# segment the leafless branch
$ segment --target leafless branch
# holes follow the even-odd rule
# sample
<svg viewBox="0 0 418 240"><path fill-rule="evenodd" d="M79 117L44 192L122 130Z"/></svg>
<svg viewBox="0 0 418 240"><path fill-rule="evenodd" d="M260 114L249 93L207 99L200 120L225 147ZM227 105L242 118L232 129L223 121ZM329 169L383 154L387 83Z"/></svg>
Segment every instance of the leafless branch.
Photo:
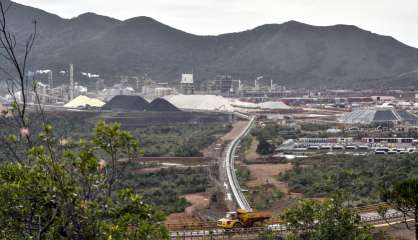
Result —
<svg viewBox="0 0 418 240"><path fill-rule="evenodd" d="M34 45L37 33L37 23L35 20L33 23L33 32L29 36L24 45L23 59L19 60L17 53L18 42L15 35L8 29L6 16L8 11L12 5L11 1L6 7L4 2L0 2L0 47L6 53L1 53L0 56L10 63L15 71L16 71L17 79L14 78L13 75L4 68L1 68L0 70L13 79L18 83L21 92L22 98L22 104L17 104L17 108L16 110L19 116L21 123L21 127L27 127L28 123L26 119L27 104L27 100L26 91L28 86L26 76L27 62Z"/></svg>

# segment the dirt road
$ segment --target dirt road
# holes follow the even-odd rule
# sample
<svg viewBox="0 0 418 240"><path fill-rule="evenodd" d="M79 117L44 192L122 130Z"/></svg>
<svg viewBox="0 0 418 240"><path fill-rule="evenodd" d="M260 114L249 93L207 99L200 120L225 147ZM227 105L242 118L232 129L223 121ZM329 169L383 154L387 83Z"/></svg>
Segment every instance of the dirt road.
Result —
<svg viewBox="0 0 418 240"><path fill-rule="evenodd" d="M207 208L209 204L209 200L207 194L205 193L196 193L192 194L188 194L181 197L184 197L190 204L191 202L191 206L187 207L184 212L180 213L176 213L170 214L167 218L165 222L168 225L180 225L184 224L185 225L201 221L202 220L197 216L196 211L202 209Z"/></svg>
<svg viewBox="0 0 418 240"><path fill-rule="evenodd" d="M224 141L231 141L238 137L240 133L244 130L248 123L247 121L239 121L233 124L233 129L228 133L221 138Z"/></svg>
<svg viewBox="0 0 418 240"><path fill-rule="evenodd" d="M256 179L246 182L247 187L254 187L263 185L268 184L272 184L282 191L282 192L287 193L288 191L288 187L287 183L282 182L278 180L278 175L292 169L292 164L252 164L245 166L250 170L251 176Z"/></svg>

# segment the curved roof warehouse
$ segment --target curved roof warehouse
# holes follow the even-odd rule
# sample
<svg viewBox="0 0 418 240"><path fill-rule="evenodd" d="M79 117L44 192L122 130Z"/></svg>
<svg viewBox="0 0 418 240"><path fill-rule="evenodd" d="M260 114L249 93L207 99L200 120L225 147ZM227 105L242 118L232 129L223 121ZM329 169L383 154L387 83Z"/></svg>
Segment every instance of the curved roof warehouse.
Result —
<svg viewBox="0 0 418 240"><path fill-rule="evenodd" d="M345 114L338 119L340 123L351 124L370 124L377 123L398 122L404 122L414 124L418 123L418 118L416 115L405 110L383 109L359 109Z"/></svg>

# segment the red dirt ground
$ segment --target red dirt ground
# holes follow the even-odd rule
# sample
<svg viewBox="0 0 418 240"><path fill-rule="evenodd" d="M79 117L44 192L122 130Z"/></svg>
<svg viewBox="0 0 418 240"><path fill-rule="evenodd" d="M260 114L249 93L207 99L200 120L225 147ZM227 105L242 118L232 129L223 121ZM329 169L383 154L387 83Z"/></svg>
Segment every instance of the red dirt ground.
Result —
<svg viewBox="0 0 418 240"><path fill-rule="evenodd" d="M193 194L188 194L183 196L186 200L192 204L192 205L186 208L185 211L186 214L193 214L194 211L201 209L207 208L209 205L209 199L206 193L197 193Z"/></svg>
<svg viewBox="0 0 418 240"><path fill-rule="evenodd" d="M272 184L274 185L283 192L286 193L288 192L288 186L286 183L282 182L277 179L279 174L279 173L283 173L293 168L291 164L252 164L245 166L250 170L251 175L254 179L245 183L249 187L254 187L263 185L268 184Z"/></svg>
<svg viewBox="0 0 418 240"><path fill-rule="evenodd" d="M235 139L242 131L248 123L249 122L243 121L239 121L233 124L233 129L228 133L221 138L224 141L231 141Z"/></svg>
<svg viewBox="0 0 418 240"><path fill-rule="evenodd" d="M226 134L220 138L215 142L206 148L201 150L202 154L207 158L215 159L221 156L222 152L222 147L223 143L227 141L231 141L236 138L245 127L247 123L248 122L242 121L238 121L240 122L235 122L232 129Z"/></svg>
<svg viewBox="0 0 418 240"><path fill-rule="evenodd" d="M258 140L255 138L253 138L251 143L250 147L246 153L246 159L250 161L254 161L261 157L256 151L258 144Z"/></svg>
<svg viewBox="0 0 418 240"><path fill-rule="evenodd" d="M183 196L186 200L192 204L191 206L187 207L183 213L176 213L170 214L167 218L165 222L168 225L177 225L199 222L200 220L196 214L196 210L207 208L209 204L209 200L207 194L205 193L195 193L193 194L188 194Z"/></svg>
<svg viewBox="0 0 418 240"><path fill-rule="evenodd" d="M288 207L295 203L296 199L300 198L304 195L297 193L289 192L288 184L278 180L278 174L292 169L292 164L252 164L246 165L251 173L251 177L255 179L248 181L245 185L250 188L259 186L267 184L272 184L282 191L285 195L282 199L274 203L270 210L275 214L279 214L283 212Z"/></svg>
<svg viewBox="0 0 418 240"><path fill-rule="evenodd" d="M171 213L167 218L165 222L166 225L187 225L198 221L200 220L192 216L190 216L185 213Z"/></svg>
<svg viewBox="0 0 418 240"><path fill-rule="evenodd" d="M136 170L135 172L140 174L153 173L159 172L159 171L163 169L174 168L182 169L193 168L197 168L206 167L204 166L190 166L182 165L178 164L180 165L165 165L157 167L148 168L144 168Z"/></svg>

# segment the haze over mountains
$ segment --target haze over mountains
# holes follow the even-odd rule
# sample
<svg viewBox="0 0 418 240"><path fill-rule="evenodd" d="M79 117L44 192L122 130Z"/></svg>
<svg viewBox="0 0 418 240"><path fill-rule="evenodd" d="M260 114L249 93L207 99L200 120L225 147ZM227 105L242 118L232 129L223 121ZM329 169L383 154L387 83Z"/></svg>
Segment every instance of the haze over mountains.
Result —
<svg viewBox="0 0 418 240"><path fill-rule="evenodd" d="M418 73L404 74L418 69L418 49L405 45L391 37L378 35L353 26L345 25L318 27L292 21L281 24L268 24L247 31L216 36L200 36L187 33L170 27L148 17L139 17L123 21L90 13L84 14L72 19L65 19L35 8L14 4L8 15L10 25L19 37L28 35L31 30L31 21L37 18L39 30L37 42L31 60L32 69L52 69L56 71L67 69L69 63L74 63L77 71L96 73L102 75L109 84L117 80L116 75L141 76L146 73L154 79L164 81L178 81L181 73L193 71L199 81L212 79L219 74L230 74L235 78L250 82L256 77L261 75L287 86L304 87L366 87L395 85L400 86L418 86Z"/></svg>

